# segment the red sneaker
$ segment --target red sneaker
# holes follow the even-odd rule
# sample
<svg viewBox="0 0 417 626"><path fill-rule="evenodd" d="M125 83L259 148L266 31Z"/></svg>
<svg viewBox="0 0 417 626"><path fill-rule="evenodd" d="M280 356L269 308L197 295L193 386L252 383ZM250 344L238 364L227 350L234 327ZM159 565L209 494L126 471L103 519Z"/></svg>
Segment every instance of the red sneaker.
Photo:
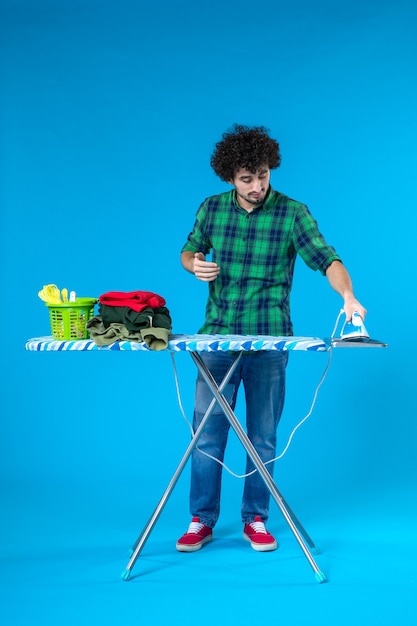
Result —
<svg viewBox="0 0 417 626"><path fill-rule="evenodd" d="M245 525L244 527L243 536L246 540L251 542L251 547L257 551L272 551L277 549L277 542L273 536L267 531L263 522L260 516L255 516L254 521Z"/></svg>
<svg viewBox="0 0 417 626"><path fill-rule="evenodd" d="M198 517L193 517L187 531L176 543L176 550L184 552L191 552L199 550L206 543L212 539L212 529L202 523Z"/></svg>

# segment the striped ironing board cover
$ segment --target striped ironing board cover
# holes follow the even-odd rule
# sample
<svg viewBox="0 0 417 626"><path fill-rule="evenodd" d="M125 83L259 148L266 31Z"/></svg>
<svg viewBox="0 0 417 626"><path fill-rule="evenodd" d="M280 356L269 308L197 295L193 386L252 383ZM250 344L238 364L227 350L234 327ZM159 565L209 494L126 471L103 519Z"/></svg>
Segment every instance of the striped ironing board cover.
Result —
<svg viewBox="0 0 417 626"><path fill-rule="evenodd" d="M203 352L254 351L268 350L287 351L309 351L321 352L329 350L329 344L323 339L315 337L289 336L276 337L272 336L220 335L188 334L175 334L170 336L167 349L162 351L180 352L185 351ZM39 337L26 340L25 349L29 351L152 351L144 342L118 341L112 344L104 346L98 346L91 339L75 340L58 340L51 337Z"/></svg>

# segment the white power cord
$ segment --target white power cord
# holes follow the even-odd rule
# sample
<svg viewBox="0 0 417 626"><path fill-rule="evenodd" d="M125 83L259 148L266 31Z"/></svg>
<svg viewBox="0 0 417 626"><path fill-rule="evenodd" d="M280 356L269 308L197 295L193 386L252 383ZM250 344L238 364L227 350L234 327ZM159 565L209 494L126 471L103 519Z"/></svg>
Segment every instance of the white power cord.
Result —
<svg viewBox="0 0 417 626"><path fill-rule="evenodd" d="M322 375L314 393L312 402L309 411L305 416L294 428L290 434L287 443L282 451L279 455L264 463L267 465L283 458L290 446L293 438L296 432L307 420L311 415L317 400L318 392L325 380L331 363L333 349L330 341L329 352L329 357ZM175 354L171 352L177 396L179 407L183 417L190 429L192 436L194 436L194 431L190 422L186 415L182 402L178 376L175 361ZM202 450L197 445L196 448L201 453L219 464L230 474L236 478L242 479L254 474L257 470L256 468L248 473L240 475L234 472L223 462L217 458ZM331 335L331 339L333 339L339 323L340 318L344 311L342 308L337 317L334 328Z"/></svg>

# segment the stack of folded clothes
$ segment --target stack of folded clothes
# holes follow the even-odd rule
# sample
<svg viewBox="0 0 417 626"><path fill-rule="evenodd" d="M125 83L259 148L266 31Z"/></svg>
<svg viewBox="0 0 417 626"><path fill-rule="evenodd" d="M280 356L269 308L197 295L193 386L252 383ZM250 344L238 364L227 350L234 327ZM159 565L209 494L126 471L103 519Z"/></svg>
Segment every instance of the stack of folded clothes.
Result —
<svg viewBox="0 0 417 626"><path fill-rule="evenodd" d="M145 291L119 292L112 291L99 296L99 315L92 318L87 322L87 329L92 340L98 345L108 345L118 341L130 341L145 342L149 348L158 351L167 348L169 336L172 329L172 321L168 310L165 306L166 302L164 298L154 293Z"/></svg>

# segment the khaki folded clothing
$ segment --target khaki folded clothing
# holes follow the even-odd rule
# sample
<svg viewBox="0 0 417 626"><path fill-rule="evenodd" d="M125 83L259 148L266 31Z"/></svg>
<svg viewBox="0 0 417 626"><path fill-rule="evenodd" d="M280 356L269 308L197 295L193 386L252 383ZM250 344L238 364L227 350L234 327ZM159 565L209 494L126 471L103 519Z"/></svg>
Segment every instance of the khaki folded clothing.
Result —
<svg viewBox="0 0 417 626"><path fill-rule="evenodd" d="M124 324L114 322L106 327L103 322L100 316L96 316L87 321L86 326L91 339L99 346L109 345L117 341L126 341L145 342L148 347L153 350L158 351L168 348L170 330L165 328L151 327L136 331L129 331Z"/></svg>

